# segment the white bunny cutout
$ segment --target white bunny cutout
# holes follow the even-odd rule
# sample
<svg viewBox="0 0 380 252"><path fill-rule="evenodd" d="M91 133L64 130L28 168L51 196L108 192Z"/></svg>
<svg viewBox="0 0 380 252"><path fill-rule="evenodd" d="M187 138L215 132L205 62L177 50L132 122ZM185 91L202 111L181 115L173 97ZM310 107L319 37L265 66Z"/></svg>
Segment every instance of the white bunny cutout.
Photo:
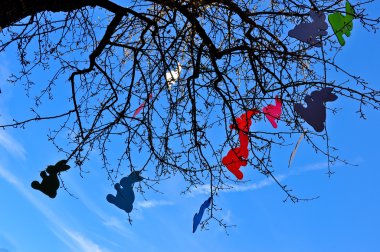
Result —
<svg viewBox="0 0 380 252"><path fill-rule="evenodd" d="M182 68L182 66L178 61L177 65L177 69L174 70L169 72L166 72L165 77L168 86L168 90L170 91L172 87L172 86L178 79L180 75Z"/></svg>

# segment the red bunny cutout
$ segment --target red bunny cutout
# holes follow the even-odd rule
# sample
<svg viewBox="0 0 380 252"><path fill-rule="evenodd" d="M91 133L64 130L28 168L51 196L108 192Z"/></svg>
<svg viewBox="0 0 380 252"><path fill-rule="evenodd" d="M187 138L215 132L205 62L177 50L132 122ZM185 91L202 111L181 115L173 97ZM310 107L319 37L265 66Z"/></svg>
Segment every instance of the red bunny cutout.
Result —
<svg viewBox="0 0 380 252"><path fill-rule="evenodd" d="M240 117L235 120L238 125L238 129L232 124L230 125L230 129L234 129L238 130L240 146L236 148L232 148L224 158L223 156L222 162L228 169L230 171L240 180L243 178L243 174L240 170L240 166L247 166L248 150L248 141L249 143L248 132L250 127L252 123L251 117L260 112L254 108L253 110L249 110L244 114Z"/></svg>
<svg viewBox="0 0 380 252"><path fill-rule="evenodd" d="M263 112L268 120L274 128L277 128L277 124L276 120L278 121L281 115L282 111L282 103L281 99L276 96L275 99L275 105L270 104L263 108Z"/></svg>

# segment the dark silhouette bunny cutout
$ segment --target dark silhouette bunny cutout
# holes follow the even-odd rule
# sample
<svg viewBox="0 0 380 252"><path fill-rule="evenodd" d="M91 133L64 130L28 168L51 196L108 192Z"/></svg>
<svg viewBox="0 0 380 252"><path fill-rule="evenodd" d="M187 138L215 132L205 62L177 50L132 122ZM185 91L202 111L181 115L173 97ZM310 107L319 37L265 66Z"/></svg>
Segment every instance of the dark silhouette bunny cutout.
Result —
<svg viewBox="0 0 380 252"><path fill-rule="evenodd" d="M195 232L202 219L204 212L208 207L209 209L212 199L212 197L209 197L201 206L198 213L195 213L194 217L193 218L193 233Z"/></svg>
<svg viewBox="0 0 380 252"><path fill-rule="evenodd" d="M227 168L228 170L236 176L236 178L240 180L243 179L243 174L240 170L241 166L246 166L249 152L248 148L249 140L248 132L253 120L250 118L260 112L254 108L253 110L249 110L240 117L235 120L238 126L238 130L240 145L239 147L233 148L228 152L226 156L223 157L222 162ZM236 129L235 125L231 124L229 129Z"/></svg>
<svg viewBox="0 0 380 252"><path fill-rule="evenodd" d="M351 34L351 30L353 29L353 24L352 20L354 19L355 12L353 8L349 2L347 1L345 6L346 8L346 16L345 16L339 12L336 12L328 16L329 23L330 23L335 34L341 46L345 46L345 41L342 35L346 35L348 38Z"/></svg>
<svg viewBox="0 0 380 252"><path fill-rule="evenodd" d="M30 186L34 189L39 190L48 196L52 198L56 198L58 187L59 189L60 183L58 177L58 173L69 170L70 166L66 164L68 160L62 160L53 165L49 165L46 169L46 171L43 171L39 174L42 178L42 182L40 183L37 181L33 181Z"/></svg>
<svg viewBox="0 0 380 252"><path fill-rule="evenodd" d="M113 194L108 194L106 198L108 202L129 213L131 212L133 208L133 204L135 199L135 195L133 189L133 184L137 182L142 181L144 178L140 176L140 171L133 171L128 177L124 177L120 180L120 184L116 183L114 187L116 191L116 196L112 195Z"/></svg>
<svg viewBox="0 0 380 252"><path fill-rule="evenodd" d="M310 95L306 95L304 99L308 107L303 107L303 105L298 103L294 104L294 108L297 114L298 114L310 125L318 132L322 132L325 128L326 114L326 109L325 102L335 101L338 97L332 93L333 88L322 88L321 90L313 91Z"/></svg>
<svg viewBox="0 0 380 252"><path fill-rule="evenodd" d="M290 30L288 33L289 36L297 39L301 41L309 44L313 46L321 47L322 45L321 41L318 36L325 36L327 35L327 31L328 25L325 20L326 18L325 14L322 12L319 13L312 10L311 9L309 13L310 17L314 20L310 23L302 23L298 25L295 26L294 29Z"/></svg>

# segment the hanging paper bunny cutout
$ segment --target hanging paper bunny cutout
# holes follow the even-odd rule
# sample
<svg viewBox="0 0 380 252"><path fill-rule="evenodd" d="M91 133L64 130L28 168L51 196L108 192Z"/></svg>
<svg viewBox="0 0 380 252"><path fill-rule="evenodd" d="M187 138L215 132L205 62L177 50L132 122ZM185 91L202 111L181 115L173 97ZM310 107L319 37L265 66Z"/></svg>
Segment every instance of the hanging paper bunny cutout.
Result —
<svg viewBox="0 0 380 252"><path fill-rule="evenodd" d="M141 113L140 112L144 107L146 103L145 100L136 110L133 115L133 118L135 118L137 114ZM150 94L148 100L152 99L153 95L152 97L152 94Z"/></svg>
<svg viewBox="0 0 380 252"><path fill-rule="evenodd" d="M165 77L169 92L171 90L172 86L178 79L180 75L182 68L182 66L178 61L177 65L177 69L173 70L169 72L166 72Z"/></svg>
<svg viewBox="0 0 380 252"><path fill-rule="evenodd" d="M209 209L212 199L212 197L209 197L201 206L198 213L195 213L194 217L193 218L193 233L195 232L202 219L204 212L208 207Z"/></svg>
<svg viewBox="0 0 380 252"><path fill-rule="evenodd" d="M238 132L239 136L240 146L236 148L232 148L222 160L223 165L225 165L231 173L232 172L240 181L243 177L243 173L239 170L241 166L246 166L247 164L248 152L249 154L248 147L249 140L248 133L249 129L252 123L251 117L260 112L255 109L253 110L249 110L239 118L236 119L236 123L238 124ZM237 129L232 123L230 126L231 129Z"/></svg>
<svg viewBox="0 0 380 252"><path fill-rule="evenodd" d="M304 99L308 107L303 107L303 105L298 103L294 104L294 108L297 113L310 125L318 132L322 132L325 128L326 114L326 109L325 102L335 101L338 97L332 93L333 88L322 88L321 90L312 92L311 95L306 95Z"/></svg>
<svg viewBox="0 0 380 252"><path fill-rule="evenodd" d="M340 12L336 12L328 16L329 23L330 23L335 34L341 46L345 46L345 41L343 37L343 34L347 36L348 38L351 34L351 30L353 29L353 24L352 20L354 19L355 12L353 8L349 2L347 1L345 7L346 5L346 16L342 15Z"/></svg>
<svg viewBox="0 0 380 252"><path fill-rule="evenodd" d="M305 42L313 46L321 47L322 43L320 39L319 40L319 36L325 36L327 35L327 31L328 26L325 20L326 18L325 14L323 12L319 13L315 12L311 9L309 13L310 17L314 20L310 23L302 23L298 25L295 26L294 29L290 30L288 33L289 36L297 39L303 42Z"/></svg>
<svg viewBox="0 0 380 252"><path fill-rule="evenodd" d="M288 164L288 168L289 168L292 162L292 161L294 158L300 144L305 135L305 132L303 132L299 138L290 156Z"/></svg>
<svg viewBox="0 0 380 252"><path fill-rule="evenodd" d="M277 98L279 97L277 95L275 98L275 105L270 104L263 108L263 112L268 120L274 128L277 128L277 122L280 118L282 111L282 103L281 99Z"/></svg>
<svg viewBox="0 0 380 252"><path fill-rule="evenodd" d="M51 198L55 198L57 194L57 191L60 185L60 183L58 177L58 173L70 169L70 166L66 165L67 161L66 160L62 160L53 165L49 165L46 169L46 171L43 171L39 174L42 178L42 182L40 183L37 181L33 181L30 186L34 189L39 190ZM48 173L49 175L46 174Z"/></svg>
<svg viewBox="0 0 380 252"><path fill-rule="evenodd" d="M108 202L129 213L131 212L133 208L133 204L135 199L135 195L133 189L133 184L135 183L144 180L142 179L144 178L139 175L141 171L134 171L127 177L125 177L120 180L120 184L116 183L114 187L116 190L116 198L113 194L108 194L106 198Z"/></svg>

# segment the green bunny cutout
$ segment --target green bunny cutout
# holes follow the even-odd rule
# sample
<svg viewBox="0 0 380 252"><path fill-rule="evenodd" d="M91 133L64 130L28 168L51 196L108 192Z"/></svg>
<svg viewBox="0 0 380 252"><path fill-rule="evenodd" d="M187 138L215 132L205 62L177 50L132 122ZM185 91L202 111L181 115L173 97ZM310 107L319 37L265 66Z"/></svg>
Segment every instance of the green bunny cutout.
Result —
<svg viewBox="0 0 380 252"><path fill-rule="evenodd" d="M345 46L345 41L343 37L343 34L347 36L348 38L351 34L351 30L353 29L353 24L352 20L354 19L355 12L353 8L349 2L347 0L346 5L346 16L342 15L342 13L338 12L333 13L328 16L329 23L330 23L335 34L341 46Z"/></svg>

